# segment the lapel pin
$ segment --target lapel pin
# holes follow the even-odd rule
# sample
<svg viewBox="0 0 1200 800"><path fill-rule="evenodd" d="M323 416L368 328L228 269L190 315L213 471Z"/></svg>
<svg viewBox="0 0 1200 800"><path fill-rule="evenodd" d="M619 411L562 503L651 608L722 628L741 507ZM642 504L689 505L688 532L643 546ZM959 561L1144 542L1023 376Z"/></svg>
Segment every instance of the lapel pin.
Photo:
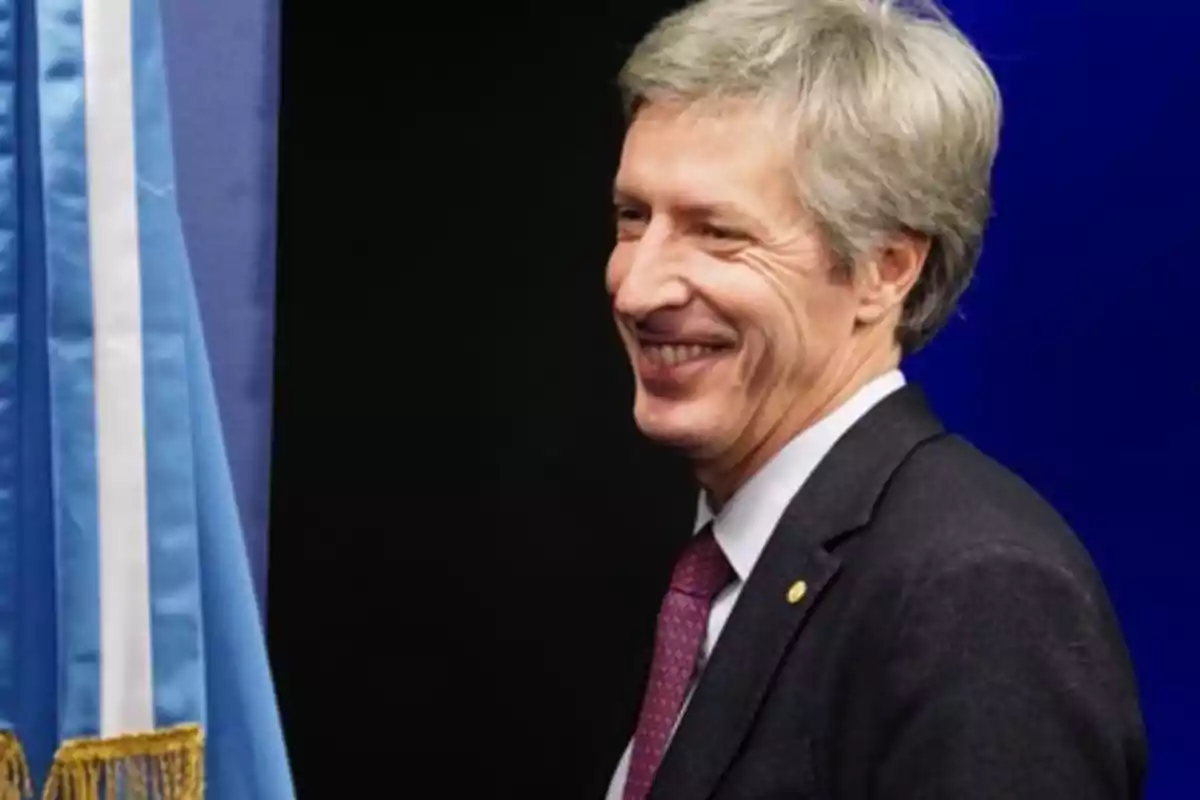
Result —
<svg viewBox="0 0 1200 800"><path fill-rule="evenodd" d="M806 581L800 580L791 585L786 596L789 603L794 604L798 603L803 599L807 592L808 587Z"/></svg>

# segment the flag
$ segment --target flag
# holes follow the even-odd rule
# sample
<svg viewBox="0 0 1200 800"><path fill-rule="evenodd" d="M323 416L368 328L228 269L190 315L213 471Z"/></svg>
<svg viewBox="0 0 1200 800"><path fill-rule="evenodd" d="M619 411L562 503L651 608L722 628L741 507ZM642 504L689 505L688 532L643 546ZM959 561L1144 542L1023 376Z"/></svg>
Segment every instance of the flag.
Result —
<svg viewBox="0 0 1200 800"><path fill-rule="evenodd" d="M265 614L270 499L275 321L277 181L277 135L279 99L279 0L176 0L161 3L168 89L170 93L179 210L202 317L230 467L260 611Z"/></svg>
<svg viewBox="0 0 1200 800"><path fill-rule="evenodd" d="M157 0L0 0L0 798L124 798L274 800L294 797L268 660L230 476L202 327L176 203L168 102Z"/></svg>

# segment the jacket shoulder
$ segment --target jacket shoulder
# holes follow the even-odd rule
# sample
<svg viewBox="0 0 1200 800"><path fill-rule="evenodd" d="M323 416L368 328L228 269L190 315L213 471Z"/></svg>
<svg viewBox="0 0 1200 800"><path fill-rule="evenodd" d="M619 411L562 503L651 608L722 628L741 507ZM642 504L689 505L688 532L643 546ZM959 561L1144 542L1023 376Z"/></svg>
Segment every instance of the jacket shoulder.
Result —
<svg viewBox="0 0 1200 800"><path fill-rule="evenodd" d="M874 665L843 695L837 709L856 709L861 697L870 697L870 752L892 752L879 766L877 781L886 796L1063 797L1076 790L1089 797L1128 797L1143 775L1146 749L1132 664L1101 579L1080 539L1048 502L1020 477L957 436L941 436L917 448L892 475L866 528L846 543L846 607L838 628L853 630L846 659Z"/></svg>
<svg viewBox="0 0 1200 800"><path fill-rule="evenodd" d="M945 434L917 448L895 471L871 515L869 538L887 552L885 557L899 565L920 561L924 572L959 560L971 553L1023 553L1029 560L1095 579L1095 568L1080 538L1054 507L1024 479L959 436Z"/></svg>

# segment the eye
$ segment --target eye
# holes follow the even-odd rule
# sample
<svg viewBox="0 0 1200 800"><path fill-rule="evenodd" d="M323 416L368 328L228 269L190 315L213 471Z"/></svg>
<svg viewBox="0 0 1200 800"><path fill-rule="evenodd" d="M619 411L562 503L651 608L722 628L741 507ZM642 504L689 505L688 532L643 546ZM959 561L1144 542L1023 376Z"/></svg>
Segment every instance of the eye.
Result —
<svg viewBox="0 0 1200 800"><path fill-rule="evenodd" d="M618 235L625 236L640 236L648 221L645 209L636 206L620 205L615 208L615 216Z"/></svg>
<svg viewBox="0 0 1200 800"><path fill-rule="evenodd" d="M699 231L700 235L706 238L723 241L736 241L744 238L742 233L734 229L710 223L705 223L699 226Z"/></svg>

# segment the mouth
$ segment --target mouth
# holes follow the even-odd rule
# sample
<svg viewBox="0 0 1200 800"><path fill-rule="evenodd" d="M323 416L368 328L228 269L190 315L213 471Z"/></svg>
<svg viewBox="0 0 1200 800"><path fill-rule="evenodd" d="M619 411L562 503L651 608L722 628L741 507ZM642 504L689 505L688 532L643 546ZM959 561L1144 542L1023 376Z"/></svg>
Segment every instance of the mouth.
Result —
<svg viewBox="0 0 1200 800"><path fill-rule="evenodd" d="M687 382L692 381L719 360L732 352L734 348L729 345L719 345L690 342L650 342L642 340L638 342L636 362L637 372L642 382L651 390L665 392L677 391Z"/></svg>
<svg viewBox="0 0 1200 800"><path fill-rule="evenodd" d="M702 344L672 343L642 343L639 350L647 362L656 367L662 366L671 367L680 366L712 357L729 348Z"/></svg>

